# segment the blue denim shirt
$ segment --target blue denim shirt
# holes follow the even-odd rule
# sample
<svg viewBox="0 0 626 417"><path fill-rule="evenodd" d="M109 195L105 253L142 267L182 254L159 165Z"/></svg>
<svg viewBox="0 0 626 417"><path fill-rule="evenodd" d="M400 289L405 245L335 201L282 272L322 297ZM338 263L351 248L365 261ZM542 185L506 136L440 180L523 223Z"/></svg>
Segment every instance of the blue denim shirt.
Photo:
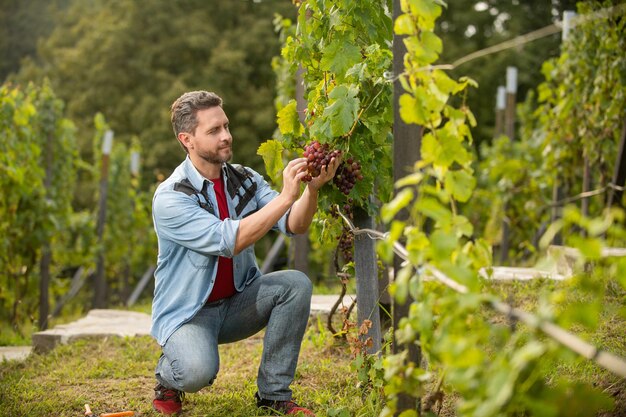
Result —
<svg viewBox="0 0 626 417"><path fill-rule="evenodd" d="M256 189L251 199L245 204L242 188L231 198L231 193L225 192L231 218L220 220L212 182L202 177L187 157L164 182L159 185L153 197L153 221L158 240L158 258L155 273L155 288L152 309L152 324L151 333L160 345L164 345L171 334L200 310L211 292L215 281L219 256L233 258L234 282L237 291L242 291L245 286L261 275L254 252L254 244L234 256L235 245L240 219L262 208L278 195L258 173L246 167L251 178L243 182L250 185L252 181L256 183ZM202 197L181 191L181 183L191 184L195 190L201 191L205 186L209 199L208 203L214 214L199 205ZM289 210L273 228L288 234L286 225ZM228 170L225 163L222 169L224 184L228 183Z"/></svg>

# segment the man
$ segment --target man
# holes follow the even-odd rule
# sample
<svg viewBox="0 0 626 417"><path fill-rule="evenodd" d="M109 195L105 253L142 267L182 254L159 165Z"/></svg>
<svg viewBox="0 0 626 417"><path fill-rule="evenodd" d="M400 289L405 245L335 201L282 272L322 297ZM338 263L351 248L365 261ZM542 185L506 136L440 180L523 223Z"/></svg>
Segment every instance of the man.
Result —
<svg viewBox="0 0 626 417"><path fill-rule="evenodd" d="M152 334L163 348L156 369L157 384L152 407L164 414L175 414L181 411L184 392L194 392L212 384L219 370L218 344L244 339L266 328L262 358L258 371L256 401L258 406L284 414L315 414L293 402L290 385L293 380L301 344L309 314L312 285L307 276L298 271L279 271L262 275L256 263L253 245L272 228L289 235L306 232L316 211L318 190L333 177L340 161L335 159L301 190L301 181L307 173L305 157L289 161L283 172L283 187L280 193L274 191L260 175L251 169L229 164L232 154L232 138L221 98L211 92L195 91L183 94L171 106L171 120L175 135L187 154L186 158L156 190L153 200L153 219L159 247L152 315Z"/></svg>

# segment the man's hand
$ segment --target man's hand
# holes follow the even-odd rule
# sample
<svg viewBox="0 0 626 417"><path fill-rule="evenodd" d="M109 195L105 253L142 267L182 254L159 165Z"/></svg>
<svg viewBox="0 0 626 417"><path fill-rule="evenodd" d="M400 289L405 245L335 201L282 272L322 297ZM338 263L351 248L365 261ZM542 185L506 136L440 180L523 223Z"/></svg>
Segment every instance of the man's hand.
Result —
<svg viewBox="0 0 626 417"><path fill-rule="evenodd" d="M283 171L283 186L281 194L292 203L296 201L300 196L300 184L303 178L307 173L307 162L306 158L298 158L289 162Z"/></svg>
<svg viewBox="0 0 626 417"><path fill-rule="evenodd" d="M334 176L341 161L341 157L333 157L328 165L321 168L320 173L317 177L312 178L312 180L308 183L308 187L313 191L318 191L323 185L331 180Z"/></svg>

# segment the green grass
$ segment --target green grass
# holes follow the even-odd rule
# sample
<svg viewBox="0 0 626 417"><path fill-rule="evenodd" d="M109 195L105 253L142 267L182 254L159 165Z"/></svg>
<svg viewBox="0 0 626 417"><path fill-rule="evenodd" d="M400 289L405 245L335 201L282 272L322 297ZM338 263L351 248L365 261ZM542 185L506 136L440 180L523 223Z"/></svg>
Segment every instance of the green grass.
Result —
<svg viewBox="0 0 626 417"><path fill-rule="evenodd" d="M151 406L154 384L154 367L161 351L153 339L147 337L86 339L59 346L47 354L32 354L24 362L8 361L0 364L0 416L80 416L84 414L84 404L88 403L96 415L107 412L130 410L141 416L157 416ZM310 328L304 341L296 377L293 385L294 397L300 404L313 408L319 416L332 415L373 416L379 412L377 399L368 398L357 385L356 375L350 368L351 358L346 347L334 343L330 334L318 331L315 325ZM183 416L256 416L265 415L254 406L253 396L256 391L256 375L262 349L262 338L255 337L244 341L220 346L221 358L221 370L214 385L186 397ZM345 414L337 414L343 409Z"/></svg>
<svg viewBox="0 0 626 417"><path fill-rule="evenodd" d="M63 345L44 355L32 354L23 362L12 361L0 363L0 416L83 416L85 403L89 403L95 414L131 410L138 416L157 416L151 406L155 381L152 373L161 350L151 337L121 338L111 337L104 339L86 339ZM315 410L319 417L376 417L382 409L382 396L379 392L365 391L359 387L356 373L351 367L352 358L345 343L332 337L326 329L325 319L312 320L304 340L296 377L293 388L296 401ZM221 370L214 385L186 397L183 416L212 416L216 417L261 416L253 401L257 369L263 347L260 336L221 347ZM604 417L626 417L626 381L614 375L589 361L578 359L572 353L572 358L546 371L549 378L564 378L592 384L611 396L615 402L615 410L598 415ZM597 329L572 328L578 335L593 344L626 358L626 320L618 313L624 306L623 293L608 294ZM559 290L563 284L548 281L494 283L489 289L511 304L528 311L536 311L540 305L540 293L551 293ZM441 416L454 417L455 393L447 393ZM135 305L132 310L150 313L149 303ZM486 317L497 322L507 319L490 312ZM518 332L528 331L523 325L518 324ZM340 317L334 327L341 328ZM71 321L66 316L63 322Z"/></svg>

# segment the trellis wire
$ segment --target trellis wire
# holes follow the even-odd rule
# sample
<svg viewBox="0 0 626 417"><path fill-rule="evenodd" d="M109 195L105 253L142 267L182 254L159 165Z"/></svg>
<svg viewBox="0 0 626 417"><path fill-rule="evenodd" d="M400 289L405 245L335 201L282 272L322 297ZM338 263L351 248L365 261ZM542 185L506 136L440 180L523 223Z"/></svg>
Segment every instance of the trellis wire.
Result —
<svg viewBox="0 0 626 417"><path fill-rule="evenodd" d="M491 300L486 304L498 312L522 322L534 329L539 330L556 341L585 358L594 362L616 375L626 378L626 360L616 355L598 348L586 342L573 334L551 322L497 300ZM469 292L468 288L449 277L432 265L426 265L419 269L427 273L439 282L459 293L465 294ZM340 215L347 224L350 232L355 235L365 235L372 239L384 240L388 234L371 229L357 229L348 218L339 211ZM398 242L394 242L393 247L394 253L408 263L408 250Z"/></svg>

